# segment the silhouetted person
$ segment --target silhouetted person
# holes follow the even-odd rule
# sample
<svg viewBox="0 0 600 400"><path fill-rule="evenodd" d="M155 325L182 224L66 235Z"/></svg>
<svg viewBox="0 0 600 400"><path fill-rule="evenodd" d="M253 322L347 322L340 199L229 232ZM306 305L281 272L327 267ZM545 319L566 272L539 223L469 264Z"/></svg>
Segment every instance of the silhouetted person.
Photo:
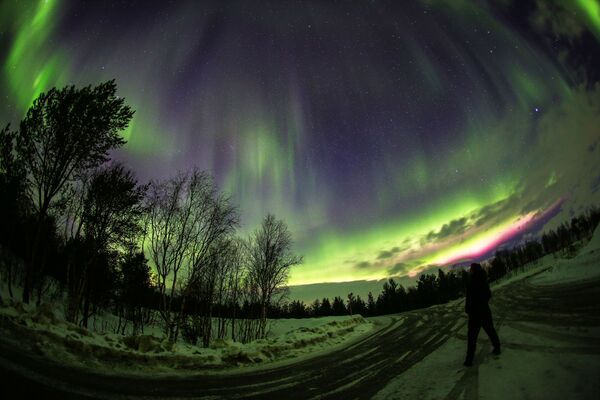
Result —
<svg viewBox="0 0 600 400"><path fill-rule="evenodd" d="M491 297L491 292L487 280L487 276L481 265L477 263L473 263L470 268L469 277L466 294L465 311L469 315L468 328L468 345L466 359L464 363L465 366L471 366L475 352L477 339L479 332L482 327L489 337L494 347L493 353L497 355L500 354L500 342L496 330L494 329L491 311L489 307L488 302Z"/></svg>

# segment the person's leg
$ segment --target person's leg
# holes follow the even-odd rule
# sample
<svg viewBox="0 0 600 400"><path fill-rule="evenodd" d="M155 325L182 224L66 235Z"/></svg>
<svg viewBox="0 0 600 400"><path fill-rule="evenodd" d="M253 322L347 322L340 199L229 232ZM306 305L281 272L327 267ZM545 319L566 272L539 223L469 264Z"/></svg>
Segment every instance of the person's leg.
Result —
<svg viewBox="0 0 600 400"><path fill-rule="evenodd" d="M494 327L492 318L491 313L482 320L482 326L484 330L489 337L493 345L494 349L494 354L500 354L500 343L498 335Z"/></svg>
<svg viewBox="0 0 600 400"><path fill-rule="evenodd" d="M473 360L476 348L477 337L480 330L481 325L481 321L479 316L469 316L468 327L468 336L467 334L468 339L467 354L466 356L465 365L471 365Z"/></svg>

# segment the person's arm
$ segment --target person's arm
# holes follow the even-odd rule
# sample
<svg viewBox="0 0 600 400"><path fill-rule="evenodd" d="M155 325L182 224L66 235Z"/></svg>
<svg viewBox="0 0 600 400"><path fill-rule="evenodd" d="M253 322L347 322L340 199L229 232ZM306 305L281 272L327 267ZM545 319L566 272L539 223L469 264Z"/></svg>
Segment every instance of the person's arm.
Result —
<svg viewBox="0 0 600 400"><path fill-rule="evenodd" d="M471 310L472 310L472 295L470 285L467 285L465 299L465 313L470 314Z"/></svg>

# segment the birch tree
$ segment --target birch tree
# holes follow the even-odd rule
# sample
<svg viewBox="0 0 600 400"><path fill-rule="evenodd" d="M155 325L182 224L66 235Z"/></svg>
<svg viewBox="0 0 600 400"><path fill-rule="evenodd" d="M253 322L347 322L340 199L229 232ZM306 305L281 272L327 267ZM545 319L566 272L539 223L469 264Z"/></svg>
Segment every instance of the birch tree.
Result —
<svg viewBox="0 0 600 400"><path fill-rule="evenodd" d="M274 300L285 291L291 267L302 263L302 257L294 254L292 250L292 238L286 224L281 220L276 219L273 215L269 214L264 219L260 228L255 231L251 238L248 254L249 258L249 277L258 290L258 298L261 309L260 314L260 336L264 337L266 333L267 310Z"/></svg>

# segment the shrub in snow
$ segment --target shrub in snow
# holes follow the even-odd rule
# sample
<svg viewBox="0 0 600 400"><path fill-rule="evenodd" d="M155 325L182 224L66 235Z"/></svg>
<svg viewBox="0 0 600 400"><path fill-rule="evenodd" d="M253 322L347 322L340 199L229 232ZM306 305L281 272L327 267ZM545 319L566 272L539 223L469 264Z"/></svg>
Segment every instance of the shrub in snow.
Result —
<svg viewBox="0 0 600 400"><path fill-rule="evenodd" d="M36 310L32 317L33 321L39 324L56 324L58 321L58 319L54 313L52 304L43 303Z"/></svg>
<svg viewBox="0 0 600 400"><path fill-rule="evenodd" d="M126 336L122 338L122 342L127 348L138 351L143 353L154 352L156 353L166 351L163 347L160 339L154 336L150 335L138 335L134 336Z"/></svg>
<svg viewBox="0 0 600 400"><path fill-rule="evenodd" d="M86 329L82 327L76 326L78 325L68 324L67 326L67 330L78 333L80 335L85 336L89 336L91 335L89 331Z"/></svg>
<svg viewBox="0 0 600 400"><path fill-rule="evenodd" d="M209 348L214 349L221 349L226 348L232 346L235 342L230 339L214 339L211 343L209 347Z"/></svg>

